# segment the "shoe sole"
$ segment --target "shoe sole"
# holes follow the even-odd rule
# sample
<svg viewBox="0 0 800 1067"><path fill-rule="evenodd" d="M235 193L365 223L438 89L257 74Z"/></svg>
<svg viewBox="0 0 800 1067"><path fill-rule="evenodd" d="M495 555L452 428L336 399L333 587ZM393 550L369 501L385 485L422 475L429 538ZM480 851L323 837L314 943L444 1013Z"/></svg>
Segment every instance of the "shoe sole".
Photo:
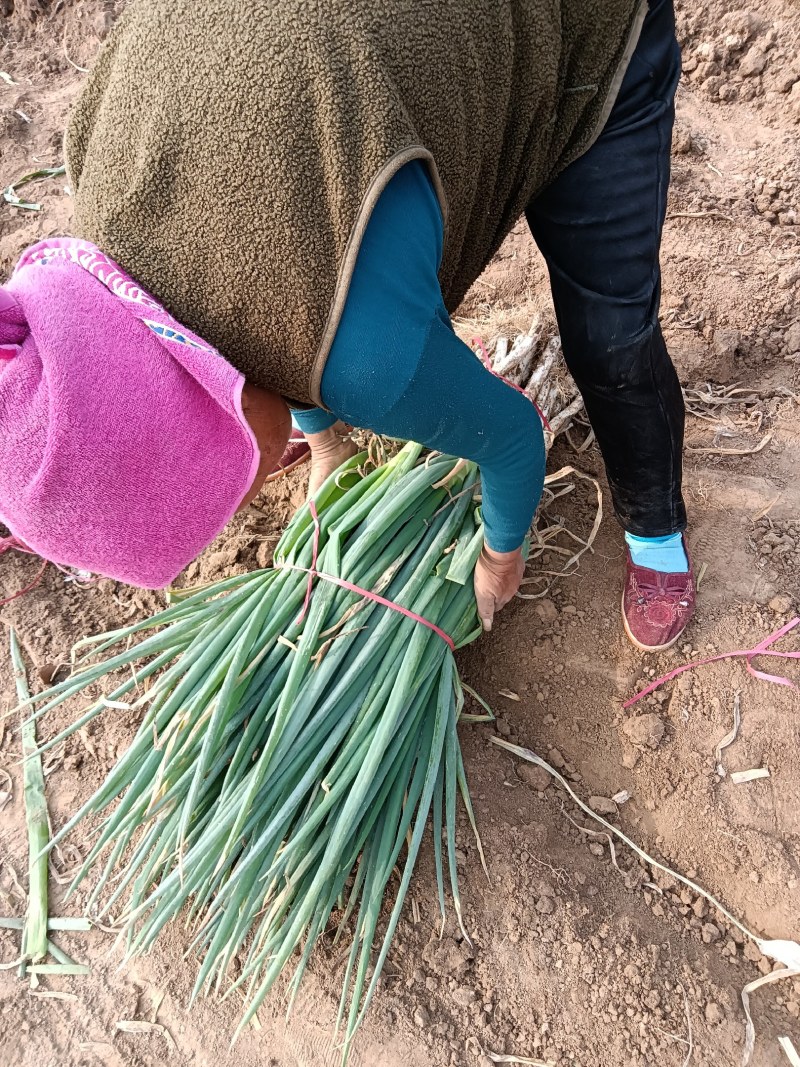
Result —
<svg viewBox="0 0 800 1067"><path fill-rule="evenodd" d="M674 646L684 631L683 629L668 643L656 646L648 646L636 639L630 628L625 614L624 607L625 596L623 591L621 602L621 612L624 629L629 641L638 649L645 652L658 652L667 650Z"/></svg>

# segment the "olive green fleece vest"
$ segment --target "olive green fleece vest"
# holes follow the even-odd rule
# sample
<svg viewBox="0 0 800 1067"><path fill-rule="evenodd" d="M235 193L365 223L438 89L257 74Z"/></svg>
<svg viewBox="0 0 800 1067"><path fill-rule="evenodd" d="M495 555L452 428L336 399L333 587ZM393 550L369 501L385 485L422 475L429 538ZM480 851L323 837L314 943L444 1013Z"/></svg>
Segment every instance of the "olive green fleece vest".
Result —
<svg viewBox="0 0 800 1067"><path fill-rule="evenodd" d="M446 306L454 310L536 192L590 146L608 116L647 7L638 0L254 0L133 0L104 48L70 119L66 139L67 166L75 194L77 235L93 241L166 306L177 319L217 347L249 380L303 403L320 403L320 379L345 301L359 245L373 206L393 174L411 158L427 160L446 220L441 286Z"/></svg>

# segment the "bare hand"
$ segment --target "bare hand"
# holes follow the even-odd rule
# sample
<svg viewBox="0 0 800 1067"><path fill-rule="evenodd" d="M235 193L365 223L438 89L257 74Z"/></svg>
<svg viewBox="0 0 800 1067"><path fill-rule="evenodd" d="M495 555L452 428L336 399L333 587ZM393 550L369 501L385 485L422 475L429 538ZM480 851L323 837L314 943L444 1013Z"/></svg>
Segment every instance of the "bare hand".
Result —
<svg viewBox="0 0 800 1067"><path fill-rule="evenodd" d="M309 497L313 496L329 476L346 460L357 454L358 448L349 437L350 428L340 421L331 427L318 433L305 435L311 450L311 462L308 492Z"/></svg>
<svg viewBox="0 0 800 1067"><path fill-rule="evenodd" d="M486 631L491 630L494 614L510 601L518 590L524 573L524 561L521 549L506 553L495 552L485 544L475 569L474 584L479 617Z"/></svg>

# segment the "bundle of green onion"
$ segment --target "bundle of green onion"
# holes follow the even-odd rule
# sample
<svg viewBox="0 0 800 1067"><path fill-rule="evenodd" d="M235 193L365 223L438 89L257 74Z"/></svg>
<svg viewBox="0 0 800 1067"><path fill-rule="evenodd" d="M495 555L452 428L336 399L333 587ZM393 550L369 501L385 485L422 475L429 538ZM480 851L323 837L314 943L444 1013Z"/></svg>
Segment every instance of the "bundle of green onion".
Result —
<svg viewBox="0 0 800 1067"><path fill-rule="evenodd" d="M343 1060L371 999L396 927L430 813L440 912L445 915L443 836L455 909L461 923L455 857L455 797L459 791L475 828L456 729L464 694L447 640L425 624L318 576L308 601L309 567L379 594L440 627L459 648L479 635L471 576L482 544L482 527L473 497L476 467L442 456L421 459L421 447L410 443L388 463L364 473L364 453L345 464L315 496L317 519L307 504L297 512L275 550L275 567L220 582L181 600L147 621L78 644L76 650L101 642L79 661L80 672L37 697L37 717L120 668L130 670L122 682L43 748L55 746L107 707L142 707L145 713L134 740L101 787L54 838L57 842L89 814L107 813L73 887L102 862L87 908L98 916L121 905L129 955L150 949L167 923L186 910L201 961L194 994L221 987L236 956L242 966L226 993L242 988L249 1003L239 1029L249 1021L297 949L302 950L288 990L294 997L318 938L353 931L336 1029L345 1021ZM370 967L385 891L405 844L405 865L374 966ZM125 649L93 666L91 659L119 644Z"/></svg>

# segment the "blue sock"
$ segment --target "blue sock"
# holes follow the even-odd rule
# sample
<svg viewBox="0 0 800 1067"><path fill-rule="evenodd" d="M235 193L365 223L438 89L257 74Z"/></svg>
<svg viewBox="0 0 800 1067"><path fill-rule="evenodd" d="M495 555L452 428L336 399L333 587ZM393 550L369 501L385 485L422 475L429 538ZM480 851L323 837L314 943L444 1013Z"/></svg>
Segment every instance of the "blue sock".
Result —
<svg viewBox="0 0 800 1067"><path fill-rule="evenodd" d="M635 565L666 573L687 573L689 569L689 562L684 547L681 533L659 537L646 538L638 537L626 532L625 539L630 549L632 559Z"/></svg>

